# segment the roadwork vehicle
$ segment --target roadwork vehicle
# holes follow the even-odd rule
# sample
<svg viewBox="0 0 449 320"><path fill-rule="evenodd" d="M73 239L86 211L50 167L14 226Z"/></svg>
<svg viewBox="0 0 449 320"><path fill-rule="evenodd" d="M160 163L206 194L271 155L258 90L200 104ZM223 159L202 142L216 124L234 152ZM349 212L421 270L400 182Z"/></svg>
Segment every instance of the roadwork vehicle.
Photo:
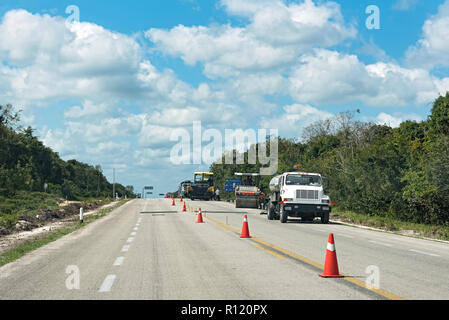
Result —
<svg viewBox="0 0 449 320"><path fill-rule="evenodd" d="M295 172L287 172L276 176L271 180L269 185L270 191L270 200L267 215L269 220L279 219L282 223L286 223L289 217L300 217L302 221L313 221L315 217L320 217L322 223L329 224L329 217L331 210L331 204L329 196L324 194L323 185L323 181L321 175L317 173Z"/></svg>
<svg viewBox="0 0 449 320"><path fill-rule="evenodd" d="M183 197L187 197L188 193L188 187L193 183L189 180L188 180L181 182L179 188L179 195Z"/></svg>
<svg viewBox="0 0 449 320"><path fill-rule="evenodd" d="M214 184L214 178L213 180L214 174L211 172L194 172L194 179L193 183L189 186L187 186L187 196L192 200L198 199L205 200L209 200L213 199L215 195Z"/></svg>
<svg viewBox="0 0 449 320"><path fill-rule="evenodd" d="M261 174L255 173L238 173L237 171L234 175L242 177L242 181L241 185L235 187L235 208L260 208L261 190L257 186Z"/></svg>

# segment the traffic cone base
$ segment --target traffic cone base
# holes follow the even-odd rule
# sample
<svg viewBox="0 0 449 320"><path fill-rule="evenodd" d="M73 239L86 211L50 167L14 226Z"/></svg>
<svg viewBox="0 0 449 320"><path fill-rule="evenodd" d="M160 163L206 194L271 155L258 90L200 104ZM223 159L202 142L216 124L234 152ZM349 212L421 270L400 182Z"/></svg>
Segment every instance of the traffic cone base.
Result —
<svg viewBox="0 0 449 320"><path fill-rule="evenodd" d="M242 230L240 238L251 238L250 234L249 233L249 229L247 220L247 216L245 213L243 223Z"/></svg>
<svg viewBox="0 0 449 320"><path fill-rule="evenodd" d="M333 235L331 232L329 235L325 259L324 269L322 274L319 274L320 277L329 278L341 278L345 276L340 274L339 273L338 264Z"/></svg>

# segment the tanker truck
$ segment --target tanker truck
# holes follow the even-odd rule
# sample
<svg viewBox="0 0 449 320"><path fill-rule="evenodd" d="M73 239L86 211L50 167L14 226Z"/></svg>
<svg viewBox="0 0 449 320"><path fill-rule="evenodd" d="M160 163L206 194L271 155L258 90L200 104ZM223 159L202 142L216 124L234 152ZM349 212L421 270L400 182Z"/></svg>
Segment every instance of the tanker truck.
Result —
<svg viewBox="0 0 449 320"><path fill-rule="evenodd" d="M269 188L270 188L269 205L267 216L269 220L279 219L281 223L286 223L289 217L301 218L302 221L311 222L316 217L320 217L323 224L329 223L329 217L331 210L331 204L329 196L324 194L322 179L321 175L316 173L294 172L287 172L276 176L270 181Z"/></svg>

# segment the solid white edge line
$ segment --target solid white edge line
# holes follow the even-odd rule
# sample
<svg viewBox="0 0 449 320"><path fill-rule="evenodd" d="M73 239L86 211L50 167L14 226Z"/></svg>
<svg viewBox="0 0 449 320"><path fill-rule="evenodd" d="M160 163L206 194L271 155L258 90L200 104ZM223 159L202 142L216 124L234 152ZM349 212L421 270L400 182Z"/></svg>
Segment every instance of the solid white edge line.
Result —
<svg viewBox="0 0 449 320"><path fill-rule="evenodd" d="M385 246L390 247L394 246L388 243L381 242L373 240L369 240L369 242L376 244Z"/></svg>
<svg viewBox="0 0 449 320"><path fill-rule="evenodd" d="M339 236L343 236L344 237L353 239L355 237L348 235L342 234L338 234Z"/></svg>
<svg viewBox="0 0 449 320"><path fill-rule="evenodd" d="M418 253L422 254L436 257L440 257L440 255L426 252L421 251L413 249L409 249L410 252Z"/></svg>

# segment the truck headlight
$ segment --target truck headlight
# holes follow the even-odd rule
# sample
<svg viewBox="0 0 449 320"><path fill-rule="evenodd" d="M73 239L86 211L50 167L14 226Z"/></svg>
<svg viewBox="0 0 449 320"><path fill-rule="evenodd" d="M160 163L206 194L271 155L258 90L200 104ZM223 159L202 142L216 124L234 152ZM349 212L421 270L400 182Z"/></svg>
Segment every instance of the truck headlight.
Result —
<svg viewBox="0 0 449 320"><path fill-rule="evenodd" d="M328 199L322 199L321 202L323 204L327 204L331 201Z"/></svg>
<svg viewBox="0 0 449 320"><path fill-rule="evenodd" d="M293 198L284 198L284 200L282 201L286 202L293 201Z"/></svg>

